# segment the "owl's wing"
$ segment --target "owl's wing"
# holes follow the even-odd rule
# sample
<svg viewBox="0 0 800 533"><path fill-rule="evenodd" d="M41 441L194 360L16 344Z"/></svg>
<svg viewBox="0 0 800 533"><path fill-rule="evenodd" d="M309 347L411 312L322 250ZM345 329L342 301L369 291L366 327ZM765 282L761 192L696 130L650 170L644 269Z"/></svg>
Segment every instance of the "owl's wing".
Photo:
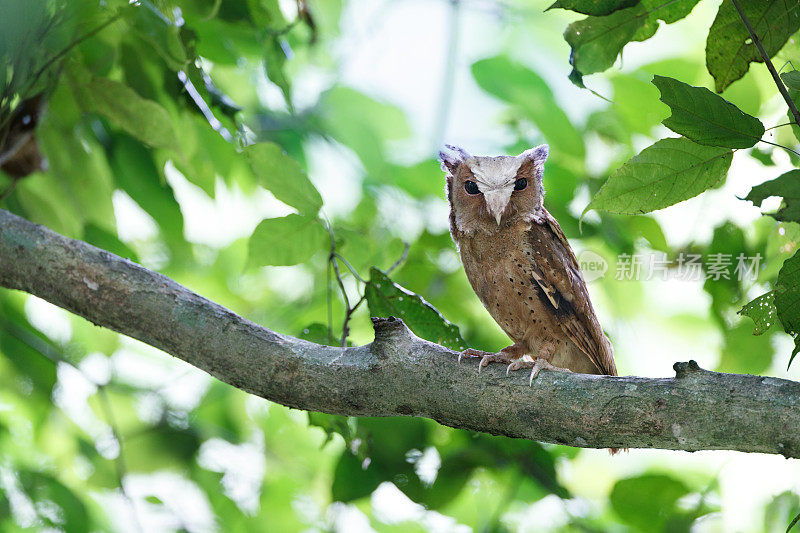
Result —
<svg viewBox="0 0 800 533"><path fill-rule="evenodd" d="M543 208L543 219L541 223L533 222L528 234L533 255L532 259L533 277L542 290L553 307L553 313L558 317L561 328L602 373L609 375L617 375L611 345L604 333L592 307L588 292L577 261L573 252L557 221Z"/></svg>

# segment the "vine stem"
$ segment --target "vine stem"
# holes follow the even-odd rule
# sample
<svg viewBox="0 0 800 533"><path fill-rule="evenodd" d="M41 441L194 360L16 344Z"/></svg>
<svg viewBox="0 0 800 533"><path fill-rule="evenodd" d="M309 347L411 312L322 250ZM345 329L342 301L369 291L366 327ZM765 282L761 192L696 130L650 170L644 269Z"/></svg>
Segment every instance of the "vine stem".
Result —
<svg viewBox="0 0 800 533"><path fill-rule="evenodd" d="M763 45L759 37L754 30L748 18L740 6L737 0L731 0L741 19L749 33L772 77L780 93L787 104L795 124L800 125L800 112L794 102L791 98L786 87L782 81Z"/></svg>

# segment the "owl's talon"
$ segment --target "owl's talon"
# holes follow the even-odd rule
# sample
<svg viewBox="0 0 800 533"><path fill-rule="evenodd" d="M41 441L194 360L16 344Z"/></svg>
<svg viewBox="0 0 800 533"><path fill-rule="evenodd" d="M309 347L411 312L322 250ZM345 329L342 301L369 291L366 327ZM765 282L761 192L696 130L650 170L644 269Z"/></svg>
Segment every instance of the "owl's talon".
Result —
<svg viewBox="0 0 800 533"><path fill-rule="evenodd" d="M541 370L545 370L563 372L572 372L571 370L564 368L554 366L544 358L538 358L533 361L514 360L507 367L506 373L524 368L528 368L532 369L529 381L529 386L532 386L532 382L538 375Z"/></svg>

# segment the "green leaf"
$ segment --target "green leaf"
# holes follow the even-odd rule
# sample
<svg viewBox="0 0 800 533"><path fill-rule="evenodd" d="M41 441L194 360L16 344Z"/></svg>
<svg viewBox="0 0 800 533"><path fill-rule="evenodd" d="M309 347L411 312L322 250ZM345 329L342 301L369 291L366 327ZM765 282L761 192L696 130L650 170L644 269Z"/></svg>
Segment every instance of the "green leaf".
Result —
<svg viewBox="0 0 800 533"><path fill-rule="evenodd" d="M720 354L720 359L716 370L722 372L760 374L767 370L772 363L775 352L770 334L758 336L753 334L751 326L746 321L730 327L726 327L723 331L723 344Z"/></svg>
<svg viewBox="0 0 800 533"><path fill-rule="evenodd" d="M163 423L125 437L125 457L128 468L135 472L152 472L162 470L184 471L193 460L201 443L199 437L192 428L186 429L174 428Z"/></svg>
<svg viewBox="0 0 800 533"><path fill-rule="evenodd" d="M79 88L80 92L79 100L85 110L103 115L111 121L114 125L152 147L173 149L177 149L176 135L169 115L163 107L154 101L143 98L134 90L122 83L106 78L94 78L86 85Z"/></svg>
<svg viewBox="0 0 800 533"><path fill-rule="evenodd" d="M743 77L747 72L751 63L764 61L731 0L726 0L721 4L714 21L710 28L706 45L706 62L709 73L714 77L716 91L721 92L733 82ZM749 20L755 33L759 36L769 58L773 57L784 45L791 36L800 29L800 0L738 0L740 6Z"/></svg>
<svg viewBox="0 0 800 533"><path fill-rule="evenodd" d="M760 120L743 112L739 108L703 87L695 87L668 77L655 75L652 82L661 92L661 101L670 107L673 114L662 122L665 126L699 144L732 148L748 148L754 145L764 133L765 129Z"/></svg>
<svg viewBox="0 0 800 533"><path fill-rule="evenodd" d="M391 166L387 161L384 146L385 142L407 138L411 133L404 113L396 107L376 100L351 88L336 86L323 94L317 107L324 130L336 140L353 150L359 158L368 174L375 176L383 176L391 172Z"/></svg>
<svg viewBox="0 0 800 533"><path fill-rule="evenodd" d="M789 366L800 351L800 323L800 251L785 261L779 272L774 289L774 301L778 316L786 333L794 336L795 345L790 357Z"/></svg>
<svg viewBox="0 0 800 533"><path fill-rule="evenodd" d="M581 76L603 71L611 67L627 42L646 40L656 32L659 19L669 24L679 20L689 14L699 0L643 0L634 6L616 11L606 16L599 17L591 16L571 24L563 36L571 48L570 62L574 69L569 78L577 85L581 85Z"/></svg>
<svg viewBox="0 0 800 533"><path fill-rule="evenodd" d="M615 105L607 110L612 114L628 128L628 138L626 142L630 143L630 137L632 133L640 133L651 137L653 128L660 124L670 113L669 107L659 100L660 93L652 83L652 74L645 72L638 72L634 74L619 74L612 76L610 80L613 86L613 98Z"/></svg>
<svg viewBox="0 0 800 533"><path fill-rule="evenodd" d="M283 29L287 23L281 11L278 0L247 0L247 6L252 18L252 22L259 27L277 30Z"/></svg>
<svg viewBox="0 0 800 533"><path fill-rule="evenodd" d="M315 322L302 329L297 336L298 338L319 344L333 346L342 346L338 339L336 339L331 336L327 326L321 323Z"/></svg>
<svg viewBox="0 0 800 533"><path fill-rule="evenodd" d="M777 316L777 310L774 303L774 291L770 291L756 298L741 308L738 312L738 314L751 318L756 326L752 335L761 335L765 332L776 322Z"/></svg>
<svg viewBox="0 0 800 533"><path fill-rule="evenodd" d="M786 332L793 335L800 332L800 251L785 261L779 272L774 289L774 303L777 310L777 314Z"/></svg>
<svg viewBox="0 0 800 533"><path fill-rule="evenodd" d="M265 142L256 144L246 147L244 151L251 168L262 186L271 191L277 199L297 209L301 214L310 215L316 215L323 203L320 195L299 164L284 152L280 146L274 143Z"/></svg>
<svg viewBox="0 0 800 533"><path fill-rule="evenodd" d="M53 121L46 119L39 135L40 146L48 161L50 167L46 176L36 177L44 182L42 186L58 204L58 216L67 216L73 213L85 222L92 223L107 230L115 230L115 219L112 197L114 188L112 176L101 146L89 135L82 135L78 128L61 128Z"/></svg>
<svg viewBox="0 0 800 533"><path fill-rule="evenodd" d="M188 60L187 54L180 37L180 28L173 23L148 0L139 0L136 6L135 15L131 22L133 29L143 41L151 46L161 57L171 70L176 71L184 68Z"/></svg>
<svg viewBox="0 0 800 533"><path fill-rule="evenodd" d="M622 214L640 214L664 208L693 197L714 186L724 178L732 161L732 152L727 149L700 145L684 138L667 138L659 141L628 161L610 177L590 202L584 212L595 209Z"/></svg>
<svg viewBox="0 0 800 533"><path fill-rule="evenodd" d="M57 479L49 475L29 470L19 471L17 477L23 489L34 503L48 509L49 512L37 513L37 518L42 521L41 526L50 526L46 529L56 529L78 533L90 531L89 516L85 504L72 490Z"/></svg>
<svg viewBox="0 0 800 533"><path fill-rule="evenodd" d="M369 495L384 479L375 466L359 458L346 449L342 453L335 468L333 481L331 485L331 497L335 501L349 502Z"/></svg>
<svg viewBox="0 0 800 533"><path fill-rule="evenodd" d="M617 482L611 492L610 497L611 508L627 523L638 527L646 531L661 531L663 525L674 513L676 509L676 504L679 499L689 493L688 487L682 482L666 475L646 474L638 477L623 479Z"/></svg>
<svg viewBox="0 0 800 533"><path fill-rule="evenodd" d="M5 357L16 371L18 375L16 386L24 386L24 380L33 385L33 391L49 399L57 379L56 372L56 364L46 356L58 352L59 348L55 346L52 341L30 324L25 316L22 305L17 305L16 301L8 296L0 295L0 356Z"/></svg>
<svg viewBox="0 0 800 533"><path fill-rule="evenodd" d="M341 415L337 415L308 411L308 421L310 426L315 426L321 428L326 434L326 443L332 439L334 434L338 434L342 436L347 444L349 446L356 434L355 427L354 418Z"/></svg>
<svg viewBox="0 0 800 533"><path fill-rule="evenodd" d="M281 38L276 37L269 40L265 45L264 64L267 76L270 80L280 88L286 102L290 109L292 109L291 92L291 83L285 72L285 65L287 61L287 56L281 42Z"/></svg>
<svg viewBox="0 0 800 533"><path fill-rule="evenodd" d="M129 259L135 262L139 261L137 255L128 245L124 243L114 234L89 222L84 228L83 240L91 244L121 257Z"/></svg>
<svg viewBox="0 0 800 533"><path fill-rule="evenodd" d="M269 265L293 265L305 262L311 258L318 250L325 248L328 238L328 234L316 218L295 214L291 214L285 217L264 219L256 228L249 240L249 263L256 266Z"/></svg>
<svg viewBox="0 0 800 533"><path fill-rule="evenodd" d="M603 71L611 67L624 46L633 39L639 29L646 23L647 11L643 5L638 4L632 7L618 11L603 17L591 17L572 23L565 32L564 37L571 48L570 62L573 68L571 78L574 83L585 75Z"/></svg>
<svg viewBox="0 0 800 533"><path fill-rule="evenodd" d="M791 528L787 530L787 526L800 512L800 497L790 490L788 490L774 497L764 508L764 531L783 531L792 532Z"/></svg>
<svg viewBox="0 0 800 533"><path fill-rule="evenodd" d="M487 92L513 105L534 122L552 148L566 154L572 154L582 160L585 152L583 138L557 103L552 91L543 78L531 70L505 56L498 56L474 62L471 69L473 76L480 87Z"/></svg>
<svg viewBox="0 0 800 533"><path fill-rule="evenodd" d="M795 70L779 74L783 82L788 88L793 90L800 91L800 71Z"/></svg>
<svg viewBox="0 0 800 533"><path fill-rule="evenodd" d="M420 337L457 351L464 350L468 345L461 336L458 327L448 321L431 305L418 295L396 284L383 272L374 266L370 271L370 279L366 286L366 295L371 317L385 317L394 316L402 319L413 332Z"/></svg>
<svg viewBox="0 0 800 533"><path fill-rule="evenodd" d="M800 170L796 169L785 173L777 178L753 187L745 199L750 201L759 206L760 206L765 199L772 196L779 196L783 198L783 203L777 212L769 215L777 220L782 221L787 221L800 222Z"/></svg>
<svg viewBox="0 0 800 533"><path fill-rule="evenodd" d="M117 135L113 140L110 161L117 184L123 190L141 207L151 216L159 227L162 235L174 253L182 256L190 253L183 234L183 216L177 201L170 186L164 183L151 154L141 143L125 135Z"/></svg>
<svg viewBox="0 0 800 533"><path fill-rule="evenodd" d="M546 9L548 10L558 8L565 9L588 15L601 16L609 15L615 11L636 5L641 0L558 0Z"/></svg>
<svg viewBox="0 0 800 533"><path fill-rule="evenodd" d="M757 148L753 148L750 153L751 156L765 166L774 166L775 162L773 159L773 150L763 151Z"/></svg>

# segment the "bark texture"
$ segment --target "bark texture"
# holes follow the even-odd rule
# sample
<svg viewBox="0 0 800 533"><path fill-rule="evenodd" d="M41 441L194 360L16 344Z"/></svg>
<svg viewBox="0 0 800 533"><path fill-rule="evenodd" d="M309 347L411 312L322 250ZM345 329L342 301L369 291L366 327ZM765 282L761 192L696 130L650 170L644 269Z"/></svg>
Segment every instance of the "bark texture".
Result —
<svg viewBox="0 0 800 533"><path fill-rule="evenodd" d="M456 353L415 336L398 318L374 318L375 340L370 345L348 348L322 346L268 330L197 294L162 275L83 242L69 239L0 209L0 286L29 292L95 323L142 341L175 356L244 391L298 409L357 416L425 416L448 426L581 447L654 448L682 450L723 449L780 454L800 458L800 383L776 378L709 372L692 362L675 364L675 378L613 377L543 371L530 387L527 373L519 372L506 376L503 365L491 365L478 374L476 361L458 361Z"/></svg>

